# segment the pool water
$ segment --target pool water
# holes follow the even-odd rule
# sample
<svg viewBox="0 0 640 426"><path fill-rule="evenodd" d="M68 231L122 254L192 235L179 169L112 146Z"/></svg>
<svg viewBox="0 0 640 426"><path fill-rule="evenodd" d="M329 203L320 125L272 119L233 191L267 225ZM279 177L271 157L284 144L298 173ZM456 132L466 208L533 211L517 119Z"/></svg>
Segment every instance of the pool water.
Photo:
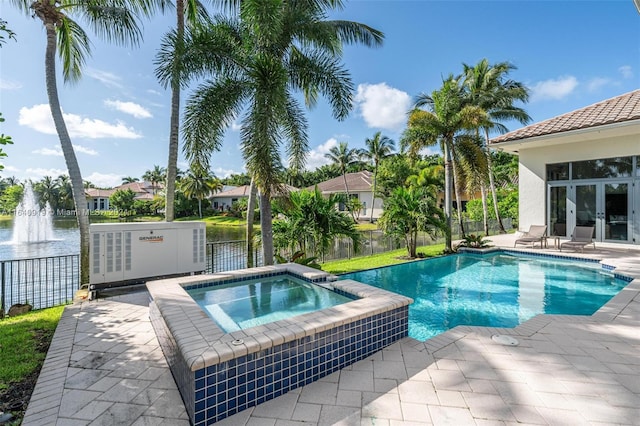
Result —
<svg viewBox="0 0 640 426"><path fill-rule="evenodd" d="M228 284L211 286L186 290L190 295L207 314L227 333L257 326L302 314L338 305L354 300L315 284L303 280L290 275L274 276Z"/></svg>
<svg viewBox="0 0 640 426"><path fill-rule="evenodd" d="M352 279L413 298L414 302L409 308L409 336L419 340L425 340L459 325L468 325L502 327L514 327L538 314L592 315L629 283L603 270L599 264L594 264L502 254L484 255L459 254L342 275L341 278Z"/></svg>

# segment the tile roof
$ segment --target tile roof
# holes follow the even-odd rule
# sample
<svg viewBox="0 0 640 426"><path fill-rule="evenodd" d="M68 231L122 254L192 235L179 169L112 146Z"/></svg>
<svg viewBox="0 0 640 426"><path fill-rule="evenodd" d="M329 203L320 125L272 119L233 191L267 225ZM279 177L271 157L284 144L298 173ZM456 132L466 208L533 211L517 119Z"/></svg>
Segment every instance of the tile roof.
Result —
<svg viewBox="0 0 640 426"><path fill-rule="evenodd" d="M356 191L366 191L370 192L373 181L373 177L371 172L365 170L357 173L347 173L346 178L349 192ZM319 190L324 193L340 193L345 192L345 187L343 175L337 177L320 183L318 185ZM313 190L315 186L312 186L306 189Z"/></svg>
<svg viewBox="0 0 640 426"><path fill-rule="evenodd" d="M244 185L237 187L232 187L226 190L212 194L209 198L223 198L232 197L230 198L239 197L249 197L249 193L250 185ZM291 192L298 191L298 188L288 185L284 185L285 192Z"/></svg>
<svg viewBox="0 0 640 426"><path fill-rule="evenodd" d="M496 137L490 140L490 144L512 141L588 128L634 120L640 120L640 89L602 101L580 109L548 119Z"/></svg>
<svg viewBox="0 0 640 426"><path fill-rule="evenodd" d="M87 197L94 198L108 198L116 191L113 189L104 189L92 188L88 188L84 190Z"/></svg>

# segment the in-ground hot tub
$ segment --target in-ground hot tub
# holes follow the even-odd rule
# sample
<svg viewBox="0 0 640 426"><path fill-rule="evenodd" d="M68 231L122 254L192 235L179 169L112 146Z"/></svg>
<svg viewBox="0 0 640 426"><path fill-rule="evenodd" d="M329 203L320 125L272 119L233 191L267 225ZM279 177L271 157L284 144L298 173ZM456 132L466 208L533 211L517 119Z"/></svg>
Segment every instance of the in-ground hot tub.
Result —
<svg viewBox="0 0 640 426"><path fill-rule="evenodd" d="M147 286L151 295L150 316L159 341L177 383L192 423L196 425L210 424L311 382L364 358L408 334L408 307L412 299L351 280L335 281L336 277L321 271L294 264L281 265L149 282ZM247 284L285 278L323 288L312 290L312 294L323 294L327 290L341 302L330 307L320 304L319 309L287 318L279 319L288 309L295 309L308 302L297 303L296 291L290 291L285 299L294 299L294 308L289 304L279 311L280 302L270 304L268 311L275 321L248 328L241 328L227 333L208 315L188 293L216 287L224 288L246 281ZM210 304L216 304L216 295L212 293ZM257 306L255 301L245 306Z"/></svg>

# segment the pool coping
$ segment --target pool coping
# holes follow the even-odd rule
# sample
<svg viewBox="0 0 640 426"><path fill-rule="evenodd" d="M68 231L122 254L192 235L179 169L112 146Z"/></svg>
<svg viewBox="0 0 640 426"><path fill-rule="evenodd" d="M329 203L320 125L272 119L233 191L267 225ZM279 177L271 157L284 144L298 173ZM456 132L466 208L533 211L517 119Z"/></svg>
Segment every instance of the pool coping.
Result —
<svg viewBox="0 0 640 426"><path fill-rule="evenodd" d="M337 325L349 323L373 315L406 306L414 302L411 298L351 280L340 280L336 276L323 271L315 270L296 264L283 264L211 274L183 277L147 282L146 286L154 303L158 306L167 325L175 339L176 343L190 370L194 371L268 348L318 333ZM239 278L248 279L287 273L292 274L327 288L337 290L360 298L334 307L301 315L248 329L226 333L205 313L183 287L212 282L225 282Z"/></svg>
<svg viewBox="0 0 640 426"><path fill-rule="evenodd" d="M480 249L464 247L459 251L482 255L501 252L578 261L589 263L598 263L606 270L611 272L619 269L624 272L613 272L616 277L627 281L627 285L623 288L604 305L591 315L539 314L515 327L496 327L460 325L446 331L426 340L422 341L409 337L405 340L412 343L410 345L419 350L427 350L430 354L440 350L471 334L488 337L495 335L507 335L515 337L531 337L555 321L605 323L615 320L640 294L640 275L624 268L607 263L603 263L602 259L594 258L592 253L579 254L575 253L542 253L524 249L515 249L500 247L491 247Z"/></svg>

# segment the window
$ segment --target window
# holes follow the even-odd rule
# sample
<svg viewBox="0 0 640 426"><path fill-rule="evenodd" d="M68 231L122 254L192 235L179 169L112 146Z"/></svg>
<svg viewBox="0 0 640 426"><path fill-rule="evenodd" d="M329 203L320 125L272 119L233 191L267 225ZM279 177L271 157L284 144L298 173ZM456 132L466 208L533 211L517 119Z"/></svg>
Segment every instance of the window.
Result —
<svg viewBox="0 0 640 426"><path fill-rule="evenodd" d="M551 181L568 180L569 178L569 163L558 163L556 164L547 164L546 168L547 174L547 181Z"/></svg>
<svg viewBox="0 0 640 426"><path fill-rule="evenodd" d="M628 177L632 175L633 163L633 157L615 157L615 158L592 160L574 162L572 166L572 179L578 179L607 178Z"/></svg>

